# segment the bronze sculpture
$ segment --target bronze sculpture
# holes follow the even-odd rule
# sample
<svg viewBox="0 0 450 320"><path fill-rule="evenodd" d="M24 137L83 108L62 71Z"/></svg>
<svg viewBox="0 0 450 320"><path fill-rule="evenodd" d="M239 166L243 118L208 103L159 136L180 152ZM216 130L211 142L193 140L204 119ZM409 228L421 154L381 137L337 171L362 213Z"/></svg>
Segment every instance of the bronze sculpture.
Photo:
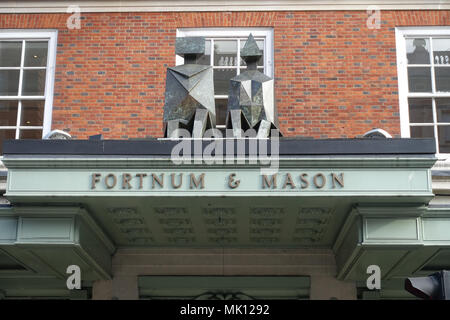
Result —
<svg viewBox="0 0 450 320"><path fill-rule="evenodd" d="M163 117L164 121L164 137L177 138L179 134L177 129L187 129L193 138L202 138L206 129L215 128L215 109L214 90L213 71L211 66L200 65L196 64L197 58L205 53L205 39L198 37L176 38L176 54L184 56L185 62L183 65L172 67L167 69L164 113Z"/></svg>

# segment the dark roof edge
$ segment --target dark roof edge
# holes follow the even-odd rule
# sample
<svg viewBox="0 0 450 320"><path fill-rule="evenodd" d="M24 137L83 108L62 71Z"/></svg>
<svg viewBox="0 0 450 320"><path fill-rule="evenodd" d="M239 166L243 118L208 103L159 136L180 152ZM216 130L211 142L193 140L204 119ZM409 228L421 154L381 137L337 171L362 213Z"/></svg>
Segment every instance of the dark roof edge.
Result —
<svg viewBox="0 0 450 320"><path fill-rule="evenodd" d="M180 141L151 139L152 140L8 140L3 142L3 156L14 155L84 155L151 156L170 156L173 149ZM329 155L384 155L419 154L436 154L435 139L360 139L308 139L280 138L279 143L279 156ZM250 143L256 140L231 140L236 149L237 142L245 142L247 155ZM209 140L202 140L203 149L213 142ZM268 150L271 150L272 141L268 140ZM224 140L224 151L229 140ZM193 145L195 141L191 140L193 150Z"/></svg>

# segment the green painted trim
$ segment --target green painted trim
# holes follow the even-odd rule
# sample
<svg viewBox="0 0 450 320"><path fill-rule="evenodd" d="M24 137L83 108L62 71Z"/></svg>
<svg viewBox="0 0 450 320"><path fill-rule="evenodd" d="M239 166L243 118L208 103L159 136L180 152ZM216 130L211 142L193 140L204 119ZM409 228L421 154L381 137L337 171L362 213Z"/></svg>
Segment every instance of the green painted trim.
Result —
<svg viewBox="0 0 450 320"><path fill-rule="evenodd" d="M429 207L424 213L423 217L425 218L432 217L441 218L439 217L446 218L450 218L450 208L443 208Z"/></svg>
<svg viewBox="0 0 450 320"><path fill-rule="evenodd" d="M349 230L352 226L353 225L355 220L358 216L359 214L358 210L354 207L350 212L347 217L342 227L341 228L339 233L335 241L332 249L334 253L337 253L339 249L340 249Z"/></svg>
<svg viewBox="0 0 450 320"><path fill-rule="evenodd" d="M422 203L415 203L407 204L409 203L400 204L397 206L388 206L381 204L367 204L358 206L358 211L360 215L366 218L371 217L381 218L406 217L419 217L423 215L427 211L427 207Z"/></svg>
<svg viewBox="0 0 450 320"><path fill-rule="evenodd" d="M6 215L0 214L0 244L3 245L10 243L14 243L16 241L17 237L17 232L18 218L13 216L8 211L8 215Z"/></svg>
<svg viewBox="0 0 450 320"><path fill-rule="evenodd" d="M113 243L102 229L95 221L87 210L87 209L82 207L68 206L13 206L11 210L15 216L28 217L66 217L77 216L81 217L84 222L89 226L100 239L106 247L112 255L116 250L114 243Z"/></svg>
<svg viewBox="0 0 450 320"><path fill-rule="evenodd" d="M159 158L141 157L93 157L89 156L77 157L64 157L50 156L46 157L38 156L9 156L3 161L8 169L29 168L64 168L68 169L73 168L134 168L138 169L155 168L178 168L182 169L191 168L204 168L206 164L202 163L196 164L193 159L192 164L176 165L166 157ZM425 168L430 169L438 159L429 156L419 157L396 157L370 156L328 157L319 156L313 157L278 158L280 168L298 167L305 168L327 168L331 167L346 168ZM250 164L248 158L236 159L233 163L213 164L207 166L213 168L241 168L248 169L265 167L264 165L256 164ZM239 161L246 161L246 164L239 164Z"/></svg>
<svg viewBox="0 0 450 320"><path fill-rule="evenodd" d="M401 275L409 276L418 273L443 252L450 250L450 209L428 209L424 206L384 207L380 205L376 207L370 206L359 206L352 210L342 228L333 248L336 254L337 261L345 257L345 263L338 265L338 279L345 280L355 280L356 267L364 260L375 252L392 251L392 259L399 259L393 261L388 257L380 257L380 261L390 266L388 270L382 270L383 278L387 279ZM363 236L356 244L347 240L349 232L354 232L355 224L360 226L356 229L361 231ZM433 235L433 239L428 239L425 232L426 228L432 228L428 232ZM372 227L374 233L372 237L370 235ZM358 220L356 216L361 216L362 220ZM450 259L447 264L450 268ZM399 256L395 257L395 251Z"/></svg>
<svg viewBox="0 0 450 320"><path fill-rule="evenodd" d="M58 245L64 243L71 244L75 244L75 229L74 231L75 221L74 217L66 217L62 218L58 217L19 217L19 221L17 231L17 238L15 242L16 245L40 244L48 244L57 243Z"/></svg>
<svg viewBox="0 0 450 320"><path fill-rule="evenodd" d="M114 243L112 241L106 234L100 226L96 222L92 217L90 213L85 208L81 208L79 213L85 223L93 230L97 237L99 237L110 253L110 254L114 254L116 252L116 248Z"/></svg>
<svg viewBox="0 0 450 320"><path fill-rule="evenodd" d="M138 282L139 292L141 297L153 299L167 299L192 298L197 297L201 299L207 299L209 295L218 294L235 294L240 293L244 296L260 299L288 299L304 299L309 298L311 282L309 276L203 276L138 276Z"/></svg>
<svg viewBox="0 0 450 320"><path fill-rule="evenodd" d="M413 245L422 241L422 237L419 218L413 217L403 218L363 217L363 245L374 245L387 243L392 244L411 244Z"/></svg>
<svg viewBox="0 0 450 320"><path fill-rule="evenodd" d="M413 257L415 252L414 251L410 251L403 255L402 257L389 271L384 273L383 275L383 279L389 279L393 277L396 273L400 272L402 266L412 257Z"/></svg>
<svg viewBox="0 0 450 320"><path fill-rule="evenodd" d="M89 264L92 268L94 273L97 274L98 278L104 280L111 280L112 278L112 263L110 260L110 264L107 268L107 270L105 270L105 266L100 265L98 261L91 256L91 255L87 253L86 249L81 247L82 246L78 245L75 248L77 253L81 259ZM65 277L67 277L67 274L65 274ZM111 259L112 261L112 256Z"/></svg>
<svg viewBox="0 0 450 320"><path fill-rule="evenodd" d="M59 279L52 277L36 277L38 276L24 278L15 276L17 277L5 278L0 278L0 289L2 287L3 299L25 299L29 298L52 299L79 299L84 300L88 298L88 291L83 289L79 290L68 290L66 286L66 279ZM83 288L85 287L85 283L83 283Z"/></svg>
<svg viewBox="0 0 450 320"><path fill-rule="evenodd" d="M339 280L348 280L349 275L354 268L358 261L362 256L364 253L364 251L361 245L357 245L344 265L340 268L338 268L338 272L336 278Z"/></svg>
<svg viewBox="0 0 450 320"><path fill-rule="evenodd" d="M9 274L18 273L25 274L30 273L30 272L22 262L17 259L7 251L2 249L2 247L0 244L0 254L4 255L5 256L17 265L25 269L1 269L0 272L0 277L2 277Z"/></svg>
<svg viewBox="0 0 450 320"><path fill-rule="evenodd" d="M39 207L35 206L27 207L26 206L14 207L0 215L0 224L8 219L16 220L15 239L9 239L7 243L0 241L0 248L5 250L30 271L35 274L52 274L63 280L67 277L64 268L60 265L63 260L58 261L57 255L59 250L67 249L63 258L67 260L72 254L74 263L94 273L96 279L111 279L112 269L112 255L115 251L114 245L90 216L86 210L79 207ZM43 249L48 250L55 250L55 258L48 261L41 256ZM44 251L44 258L49 252Z"/></svg>

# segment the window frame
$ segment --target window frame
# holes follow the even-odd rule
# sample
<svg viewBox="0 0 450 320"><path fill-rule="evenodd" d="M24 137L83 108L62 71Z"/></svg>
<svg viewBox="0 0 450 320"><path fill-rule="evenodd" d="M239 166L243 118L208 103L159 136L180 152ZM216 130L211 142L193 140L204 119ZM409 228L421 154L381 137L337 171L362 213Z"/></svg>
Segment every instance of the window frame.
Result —
<svg viewBox="0 0 450 320"><path fill-rule="evenodd" d="M274 79L274 29L270 27L226 27L214 28L206 27L204 28L178 28L176 34L177 37L200 37L226 40L236 38L246 38L251 34L256 38L264 38L264 74ZM184 64L184 58L176 55L176 66ZM228 95L215 95L215 100L220 99L228 99ZM239 41L238 46L237 61L240 61L240 54ZM241 69L237 66L229 69L237 69L239 74ZM211 47L211 59L213 59L213 47ZM222 125L218 125L218 127L225 127Z"/></svg>
<svg viewBox="0 0 450 320"><path fill-rule="evenodd" d="M401 137L410 138L409 104L408 101L409 98L431 98L433 102L433 126L435 134L436 148L436 154L439 159L450 159L450 153L440 153L439 146L439 138L436 134L436 128L437 124L435 112L435 98L450 98L450 92L413 93L409 93L408 69L407 71L408 64L406 46L406 40L409 38L430 38L437 37L450 38L450 26L419 26L415 27L399 27L395 28L396 42L397 66L399 97L400 127L401 125ZM431 66L432 85L436 81L434 73L434 63ZM430 51L431 59L434 61L433 52L431 46Z"/></svg>
<svg viewBox="0 0 450 320"><path fill-rule="evenodd" d="M42 40L48 41L46 73L44 96L44 110L42 128L42 138L51 131L52 118L53 100L55 76L57 41L57 37L58 33L57 30L39 29L0 29L0 41L4 40L11 41L17 40L18 41L25 41L29 40L33 41ZM36 100L36 96L24 96L0 96L0 100ZM18 139L17 134L17 124L12 128L16 130L16 135L15 139ZM19 110L16 118L20 118ZM42 96L38 96L39 99L42 99ZM22 61L25 57L21 57ZM5 67L1 69L9 69ZM22 50L22 55L25 53ZM20 69L22 69L22 64Z"/></svg>

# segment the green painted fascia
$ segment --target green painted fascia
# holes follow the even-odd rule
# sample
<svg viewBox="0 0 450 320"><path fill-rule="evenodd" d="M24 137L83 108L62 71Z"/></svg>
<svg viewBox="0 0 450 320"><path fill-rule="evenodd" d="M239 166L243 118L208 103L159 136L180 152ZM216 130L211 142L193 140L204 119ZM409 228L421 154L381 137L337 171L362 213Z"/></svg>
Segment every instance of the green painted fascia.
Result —
<svg viewBox="0 0 450 320"><path fill-rule="evenodd" d="M64 250L68 254L73 254L74 264L78 261L90 265L89 269L97 274L97 279L111 279L111 260L116 248L112 242L100 228L85 209L78 207L47 207L40 206L26 207L11 207L7 210L1 210L0 219L14 219L17 223L14 232L14 239L0 241L0 246L11 255L31 272L38 274L45 270L62 278L66 277L65 270L59 271L48 262L41 259L39 255L41 250L55 250L55 258L58 250Z"/></svg>
<svg viewBox="0 0 450 320"><path fill-rule="evenodd" d="M114 244L109 238L106 234L99 226L86 209L82 207L64 206L13 206L10 210L15 216L26 217L33 217L37 218L44 217L73 217L77 216L81 218L84 223L91 229L102 242L112 255L116 249Z"/></svg>
<svg viewBox="0 0 450 320"><path fill-rule="evenodd" d="M385 255L379 256L378 261L383 261L391 266L389 270L383 270L383 277L387 279L402 274L408 276L417 273L441 252L450 250L450 213L448 209L437 208L429 209L423 206L412 207L406 206L402 208L392 207L367 207L361 206L353 209L336 240L334 250L338 267L338 278L346 280L357 280L354 273L355 267L361 264L363 257L378 252L398 252L398 256L392 255L392 259L400 259L390 261L385 259L391 259ZM376 236L369 236L369 228L375 228ZM359 241L354 237L350 237L351 233L359 232ZM369 223L375 222L380 224L371 226ZM450 259L445 266L450 268ZM406 229L401 229L403 222ZM360 277L368 277L364 273ZM428 239L425 230L429 234Z"/></svg>

